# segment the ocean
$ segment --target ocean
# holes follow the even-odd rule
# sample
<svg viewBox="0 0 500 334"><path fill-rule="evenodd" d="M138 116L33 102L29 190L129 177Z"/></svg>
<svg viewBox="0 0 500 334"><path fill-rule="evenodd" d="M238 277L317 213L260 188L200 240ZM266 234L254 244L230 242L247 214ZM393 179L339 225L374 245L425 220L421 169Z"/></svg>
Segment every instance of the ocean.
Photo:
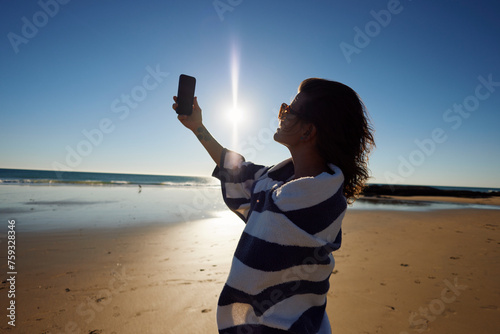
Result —
<svg viewBox="0 0 500 334"><path fill-rule="evenodd" d="M132 174L76 172L64 172L36 170L0 169L0 233L5 232L9 220L15 220L17 231L37 231L91 228L111 228L122 226L157 224L170 224L215 217L227 210L222 198L218 180L212 177Z"/></svg>
<svg viewBox="0 0 500 334"><path fill-rule="evenodd" d="M218 186L218 181L211 177L182 176L164 175L131 174L111 173L107 173L59 171L35 170L7 169L0 169L0 184L23 184L27 185L46 184L56 185L60 184L87 185L142 185L175 186L175 187L186 186L193 186L197 187L204 186Z"/></svg>
<svg viewBox="0 0 500 334"><path fill-rule="evenodd" d="M5 233L9 220L15 220L17 231L41 231L67 229L110 228L125 226L155 224L172 224L229 215L236 222L241 222L237 216L229 212L222 197L219 181L212 177L104 173L74 172L64 172L33 170L0 169L0 233ZM439 209L458 209L462 208L483 209L500 209L500 206L412 201L372 201L358 200L349 209L358 210L425 211ZM499 190L492 188L457 188L484 192Z"/></svg>
<svg viewBox="0 0 500 334"><path fill-rule="evenodd" d="M57 185L59 184L88 185L152 185L182 187L219 187L219 181L212 177L188 176L162 175L107 173L83 172L37 170L5 169L0 169L0 185L5 184L24 184L28 185L45 184ZM431 187L444 190L462 190L482 192L486 193L491 192L500 191L500 188L439 186L429 185Z"/></svg>

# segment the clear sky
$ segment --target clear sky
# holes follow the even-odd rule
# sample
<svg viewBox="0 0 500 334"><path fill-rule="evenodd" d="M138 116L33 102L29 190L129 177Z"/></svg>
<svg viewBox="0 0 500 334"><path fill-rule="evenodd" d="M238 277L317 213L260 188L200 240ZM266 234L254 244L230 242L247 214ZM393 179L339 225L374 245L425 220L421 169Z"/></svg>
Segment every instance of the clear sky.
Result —
<svg viewBox="0 0 500 334"><path fill-rule="evenodd" d="M281 102L291 102L302 79L320 77L343 82L357 91L367 106L375 127L377 147L370 159L371 182L413 184L500 187L500 130L500 19L500 4L496 1L443 0L439 1L408 0L358 1L251 1L247 0L117 1L42 0L38 1L1 1L0 6L0 168L9 168L187 175L210 175L214 165L194 136L179 123L171 107L181 72L197 77L196 95L203 110L205 125L224 146L241 151L249 160L269 166L289 157L287 149L271 140L277 124L276 117ZM235 103L241 112L241 120L235 123L232 111Z"/></svg>

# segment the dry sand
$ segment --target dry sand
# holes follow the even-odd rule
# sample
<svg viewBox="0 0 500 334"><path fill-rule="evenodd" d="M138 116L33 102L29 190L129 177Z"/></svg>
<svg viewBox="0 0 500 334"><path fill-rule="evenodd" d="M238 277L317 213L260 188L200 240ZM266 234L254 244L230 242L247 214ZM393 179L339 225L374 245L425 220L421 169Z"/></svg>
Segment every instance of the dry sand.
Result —
<svg viewBox="0 0 500 334"><path fill-rule="evenodd" d="M228 273L232 255L243 226L235 215L228 213L218 218L197 221L170 226L154 225L125 227L109 229L84 229L63 232L17 233L16 328L7 325L7 293L9 286L5 280L1 284L2 333L120 333L216 333L215 315L217 300ZM418 212L350 210L344 220L342 248L335 253L336 267L332 275L327 310L335 333L347 334L376 333L498 333L500 326L500 210L467 210L439 210ZM7 272L5 255L6 241L3 235L0 245L2 249L2 276Z"/></svg>

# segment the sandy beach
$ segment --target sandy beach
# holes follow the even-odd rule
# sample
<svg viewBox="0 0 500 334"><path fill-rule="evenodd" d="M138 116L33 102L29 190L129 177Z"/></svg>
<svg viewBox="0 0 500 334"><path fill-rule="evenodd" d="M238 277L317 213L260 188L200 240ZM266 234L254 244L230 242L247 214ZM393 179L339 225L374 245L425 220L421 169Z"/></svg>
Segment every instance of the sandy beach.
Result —
<svg viewBox="0 0 500 334"><path fill-rule="evenodd" d="M233 253L244 224L231 212L220 210L202 219L198 216L191 221L169 224L156 220L112 226L31 231L22 230L16 234L16 266L15 285L16 327L8 326L8 292L11 287L7 280L6 233L1 235L2 258L1 269L3 278L0 290L2 315L0 327L3 333L103 333L217 333L215 320L217 300L228 273ZM420 333L496 333L500 327L500 251L500 210L481 209L413 210L349 210L343 224L343 247L335 253L336 266L332 275L327 309L334 333L350 334L373 333L413 334Z"/></svg>

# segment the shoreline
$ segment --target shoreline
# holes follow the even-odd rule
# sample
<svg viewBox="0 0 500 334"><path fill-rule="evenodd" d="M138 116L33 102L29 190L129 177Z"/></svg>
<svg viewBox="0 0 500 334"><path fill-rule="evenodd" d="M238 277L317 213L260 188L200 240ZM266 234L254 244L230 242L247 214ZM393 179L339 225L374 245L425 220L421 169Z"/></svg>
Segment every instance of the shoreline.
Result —
<svg viewBox="0 0 500 334"><path fill-rule="evenodd" d="M211 187L169 187L147 186L142 187L122 186L84 186L78 185L52 186L0 185L0 220L15 219L19 221L18 230L25 232L32 231L98 228L110 228L134 225L175 223L215 217L221 212L229 211L222 199L219 188ZM500 197L475 198L430 196L394 196L379 195L375 196L362 196L349 210L376 210L423 211L427 210L471 208L482 209L500 209ZM0 233L6 233L6 224L1 224Z"/></svg>
<svg viewBox="0 0 500 334"><path fill-rule="evenodd" d="M17 227L20 231L26 232L30 231L87 229L92 228L110 228L149 224L172 224L213 217L220 211L226 209L221 197L219 188L173 187L165 187L97 186L68 185L62 186L48 186L2 185L0 189L0 222L9 219L16 219L19 223ZM0 233L6 233L6 224L0 224Z"/></svg>

